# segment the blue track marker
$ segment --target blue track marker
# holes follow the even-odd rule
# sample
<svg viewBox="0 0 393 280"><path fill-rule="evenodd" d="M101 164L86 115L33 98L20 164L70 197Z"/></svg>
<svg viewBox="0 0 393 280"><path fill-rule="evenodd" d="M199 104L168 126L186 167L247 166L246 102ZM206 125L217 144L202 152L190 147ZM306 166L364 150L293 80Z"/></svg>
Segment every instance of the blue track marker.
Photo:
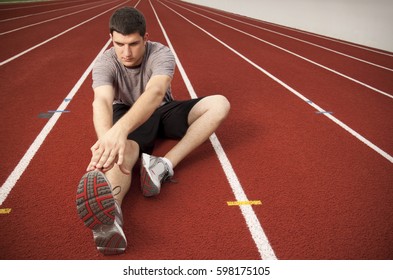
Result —
<svg viewBox="0 0 393 280"><path fill-rule="evenodd" d="M44 112L46 113L40 113L38 116L38 118L47 118L48 119L52 117L54 113Z"/></svg>
<svg viewBox="0 0 393 280"><path fill-rule="evenodd" d="M68 110L52 110L48 111L48 113L67 113L71 111Z"/></svg>
<svg viewBox="0 0 393 280"><path fill-rule="evenodd" d="M318 114L333 114L333 112L329 111L318 111L314 113Z"/></svg>
<svg viewBox="0 0 393 280"><path fill-rule="evenodd" d="M39 114L38 117L39 118L46 118L48 119L52 117L55 113L68 113L71 111L67 110L49 110L48 112L44 112Z"/></svg>

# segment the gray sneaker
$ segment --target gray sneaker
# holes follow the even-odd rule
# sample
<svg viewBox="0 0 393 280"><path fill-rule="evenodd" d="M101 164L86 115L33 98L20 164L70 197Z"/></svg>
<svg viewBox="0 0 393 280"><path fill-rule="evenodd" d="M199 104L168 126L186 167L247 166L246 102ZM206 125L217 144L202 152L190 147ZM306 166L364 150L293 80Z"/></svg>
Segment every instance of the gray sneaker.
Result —
<svg viewBox="0 0 393 280"><path fill-rule="evenodd" d="M140 176L141 182L141 188L143 195L147 197L157 195L160 193L161 185L163 182L171 178L174 174L172 169L168 165L161 157L157 157L153 156L143 153L142 155L141 172Z"/></svg>
<svg viewBox="0 0 393 280"><path fill-rule="evenodd" d="M76 202L78 214L85 226L92 230L94 240L99 251L106 255L120 254L125 251L127 244L126 238L122 228L123 226L123 221L121 208L115 200L113 196L109 182L103 173L98 170L87 172L81 179L77 189Z"/></svg>

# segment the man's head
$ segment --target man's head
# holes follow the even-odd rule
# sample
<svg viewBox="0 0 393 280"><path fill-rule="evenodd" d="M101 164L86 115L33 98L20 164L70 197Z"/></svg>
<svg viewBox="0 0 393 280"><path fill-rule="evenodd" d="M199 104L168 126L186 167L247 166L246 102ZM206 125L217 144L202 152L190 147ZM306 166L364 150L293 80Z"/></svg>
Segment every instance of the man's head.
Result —
<svg viewBox="0 0 393 280"><path fill-rule="evenodd" d="M109 25L110 33L112 36L114 31L115 31L123 35L127 35L138 32L143 38L146 32L146 24L145 19L142 13L136 9L131 7L125 7L115 11L113 15L111 16Z"/></svg>
<svg viewBox="0 0 393 280"><path fill-rule="evenodd" d="M110 28L110 33L117 57L126 67L134 67L141 64L145 50L146 43L148 39L148 33L146 33L146 23L143 14L134 8L129 7L125 7L116 11L111 17L109 26Z"/></svg>

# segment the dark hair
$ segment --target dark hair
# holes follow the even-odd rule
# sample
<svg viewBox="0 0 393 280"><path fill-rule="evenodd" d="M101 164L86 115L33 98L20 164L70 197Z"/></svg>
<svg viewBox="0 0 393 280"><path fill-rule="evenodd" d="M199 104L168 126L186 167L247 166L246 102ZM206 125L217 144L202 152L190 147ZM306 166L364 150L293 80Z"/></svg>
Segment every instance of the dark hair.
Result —
<svg viewBox="0 0 393 280"><path fill-rule="evenodd" d="M123 35L127 35L132 34L137 32L143 37L146 32L146 24L144 16L141 12L134 8L130 7L125 7L115 11L111 17L109 24L110 34L113 34L113 30Z"/></svg>

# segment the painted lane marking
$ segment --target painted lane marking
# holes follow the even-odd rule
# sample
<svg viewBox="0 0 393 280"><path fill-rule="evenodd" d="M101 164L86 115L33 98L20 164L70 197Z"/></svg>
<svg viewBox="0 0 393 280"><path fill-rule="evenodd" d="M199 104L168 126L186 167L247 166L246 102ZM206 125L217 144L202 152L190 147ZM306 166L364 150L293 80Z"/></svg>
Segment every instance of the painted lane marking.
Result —
<svg viewBox="0 0 393 280"><path fill-rule="evenodd" d="M0 209L0 214L10 214L12 209L10 208L2 208L4 209Z"/></svg>
<svg viewBox="0 0 393 280"><path fill-rule="evenodd" d="M50 118L56 113L68 113L71 111L67 110L50 110L47 112L43 112L38 115L38 118ZM65 99L64 102L68 102L72 99Z"/></svg>
<svg viewBox="0 0 393 280"><path fill-rule="evenodd" d="M333 114L333 112L329 111L317 111L314 113L319 114Z"/></svg>
<svg viewBox="0 0 393 280"><path fill-rule="evenodd" d="M67 110L49 110L48 113L68 113L71 111ZM68 102L66 101L64 100L64 102Z"/></svg>
<svg viewBox="0 0 393 280"><path fill-rule="evenodd" d="M241 211L246 222L248 228L255 243L261 258L267 260L276 260L277 258L259 221L251 205L240 206ZM229 183L237 201L249 201L233 168L215 133L209 138L220 162ZM197 96L193 87L177 55L165 30L150 0L149 2L160 26L164 36L175 57L178 68L191 97L196 98Z"/></svg>
<svg viewBox="0 0 393 280"><path fill-rule="evenodd" d="M233 206L250 205L262 205L262 202L259 200L252 200L250 201L227 201L227 205L229 206Z"/></svg>
<svg viewBox="0 0 393 280"><path fill-rule="evenodd" d="M38 116L38 118L48 118L48 119L52 117L54 113L44 112L46 113L40 113Z"/></svg>

